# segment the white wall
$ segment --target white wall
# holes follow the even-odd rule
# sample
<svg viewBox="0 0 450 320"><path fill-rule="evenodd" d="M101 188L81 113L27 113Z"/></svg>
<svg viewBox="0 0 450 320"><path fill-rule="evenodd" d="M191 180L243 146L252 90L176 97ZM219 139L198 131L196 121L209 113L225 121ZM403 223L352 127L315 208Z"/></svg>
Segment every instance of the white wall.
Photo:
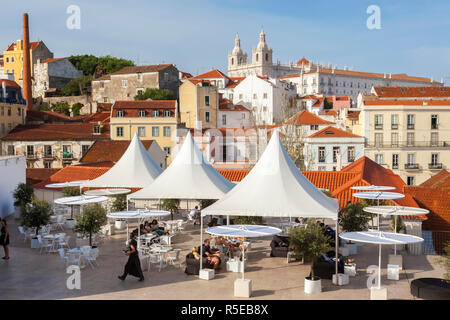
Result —
<svg viewBox="0 0 450 320"><path fill-rule="evenodd" d="M12 193L19 183L26 183L26 164L25 157L21 156L8 156L6 157L0 157L0 217L4 218L14 212L14 199Z"/></svg>

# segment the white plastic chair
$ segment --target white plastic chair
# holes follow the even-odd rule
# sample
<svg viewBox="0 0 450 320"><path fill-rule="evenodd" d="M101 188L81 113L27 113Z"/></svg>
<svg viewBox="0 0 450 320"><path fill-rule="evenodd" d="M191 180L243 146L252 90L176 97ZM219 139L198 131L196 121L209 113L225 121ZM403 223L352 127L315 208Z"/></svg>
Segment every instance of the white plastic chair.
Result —
<svg viewBox="0 0 450 320"><path fill-rule="evenodd" d="M55 224L56 228L60 228L63 232L64 231L64 227L65 221L64 222L64 217L61 213L61 215L57 215L56 223Z"/></svg>
<svg viewBox="0 0 450 320"><path fill-rule="evenodd" d="M173 250L168 252L167 256L167 260L168 264L176 266L175 265L175 263L177 262L180 268L181 268L181 261L179 258L179 254L180 256L181 249L175 249Z"/></svg>
<svg viewBox="0 0 450 320"><path fill-rule="evenodd" d="M39 244L40 249L40 253L41 255L44 248L45 248L48 254L49 250L53 247L53 244L47 239L41 237L43 236L39 235L37 237Z"/></svg>
<svg viewBox="0 0 450 320"><path fill-rule="evenodd" d="M63 259L66 265L67 268L68 264L68 256L66 256L65 251L65 249L63 248L59 248L61 249L58 249L59 254L61 258L62 259Z"/></svg>
<svg viewBox="0 0 450 320"><path fill-rule="evenodd" d="M59 248L65 248L70 249L69 243L70 237L65 235L56 239L58 247Z"/></svg>
<svg viewBox="0 0 450 320"><path fill-rule="evenodd" d="M162 254L160 253L151 253L149 254L148 265L148 270L149 272L151 268L151 264L158 264L159 266L159 272L161 271L162 267L163 260L162 259Z"/></svg>

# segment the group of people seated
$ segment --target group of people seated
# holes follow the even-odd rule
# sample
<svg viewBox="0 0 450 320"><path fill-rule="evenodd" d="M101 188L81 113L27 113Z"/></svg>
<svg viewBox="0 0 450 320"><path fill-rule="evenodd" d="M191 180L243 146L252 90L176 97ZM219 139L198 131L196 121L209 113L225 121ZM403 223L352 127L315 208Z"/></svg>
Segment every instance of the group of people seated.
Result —
<svg viewBox="0 0 450 320"><path fill-rule="evenodd" d="M141 235L150 233L154 233L155 235L160 236L168 233L164 230L164 227L159 226L159 225L157 220L153 220L151 223L147 221L144 222L144 224L140 224L139 229ZM133 233L136 237L138 234L138 229L134 229Z"/></svg>

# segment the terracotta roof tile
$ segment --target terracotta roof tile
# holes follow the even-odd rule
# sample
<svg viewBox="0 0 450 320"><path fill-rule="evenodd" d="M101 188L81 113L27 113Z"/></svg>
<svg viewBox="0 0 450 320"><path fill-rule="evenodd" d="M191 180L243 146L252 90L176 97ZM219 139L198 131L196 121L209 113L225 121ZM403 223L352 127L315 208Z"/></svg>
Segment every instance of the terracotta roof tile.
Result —
<svg viewBox="0 0 450 320"><path fill-rule="evenodd" d="M130 144L130 140L103 140L101 141L97 141L92 145L88 151L80 160L81 163L109 162L117 162L122 156ZM144 146L147 151L149 149L154 140L141 140Z"/></svg>
<svg viewBox="0 0 450 320"><path fill-rule="evenodd" d="M26 183L29 185L33 185L43 181L49 179L49 177L59 171L61 169L53 168L48 169L46 168L27 168L26 171Z"/></svg>
<svg viewBox="0 0 450 320"><path fill-rule="evenodd" d="M447 170L443 169L438 173L433 176L429 179L422 183L420 186L425 187L436 188L448 190L450 191L450 174Z"/></svg>
<svg viewBox="0 0 450 320"><path fill-rule="evenodd" d="M348 137L361 138L361 136L353 134L353 133L345 131L335 127L329 126L326 127L308 136L308 138L323 138Z"/></svg>
<svg viewBox="0 0 450 320"><path fill-rule="evenodd" d="M37 42L30 42L30 47L33 51L42 41L39 41ZM12 51L14 50L14 46L18 43L17 42L13 42L8 48L6 51Z"/></svg>
<svg viewBox="0 0 450 320"><path fill-rule="evenodd" d="M306 110L301 111L290 118L287 121L288 124L303 125L309 125L314 124L323 125L336 124L333 122L331 122L323 119Z"/></svg>
<svg viewBox="0 0 450 320"><path fill-rule="evenodd" d="M397 86L395 87L374 87L375 92L378 97L383 98L407 98L422 97L439 98L443 97L450 98L450 87L444 87L446 86L438 87L434 86L414 87L405 87Z"/></svg>
<svg viewBox="0 0 450 320"><path fill-rule="evenodd" d="M47 59L43 61L40 62L42 63L48 63L64 59L62 58L50 58L52 59Z"/></svg>
<svg viewBox="0 0 450 320"><path fill-rule="evenodd" d="M372 106L383 105L381 106L390 105L402 105L423 106L450 106L450 99L446 99L448 100L364 100L364 105L368 106Z"/></svg>
<svg viewBox="0 0 450 320"><path fill-rule="evenodd" d="M15 81L4 79L0 79L0 88L5 82L5 86L8 87L13 87L20 88L19 83L18 85Z"/></svg>
<svg viewBox="0 0 450 320"><path fill-rule="evenodd" d="M228 79L230 78L220 71L216 69L214 69L209 71L193 77L189 79L203 79L220 78L224 78Z"/></svg>

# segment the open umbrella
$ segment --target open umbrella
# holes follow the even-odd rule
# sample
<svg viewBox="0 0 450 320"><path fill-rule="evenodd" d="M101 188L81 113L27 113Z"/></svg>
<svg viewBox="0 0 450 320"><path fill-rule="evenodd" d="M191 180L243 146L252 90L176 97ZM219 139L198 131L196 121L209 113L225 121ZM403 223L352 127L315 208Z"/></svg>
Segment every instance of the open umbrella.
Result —
<svg viewBox="0 0 450 320"><path fill-rule="evenodd" d="M339 237L345 240L364 243L379 244L379 254L378 277L378 289L380 289L381 279L381 245L407 244L418 243L423 241L423 238L411 235L403 234L380 232L382 231L376 231L374 232L348 232L340 234Z"/></svg>
<svg viewBox="0 0 450 320"><path fill-rule="evenodd" d="M65 197L59 198L54 200L54 203L69 206L71 209L71 220L73 216L73 206L75 205L79 205L81 206L86 204L95 203L106 201L108 200L108 198L103 196L88 196L83 195L79 196ZM69 228L73 227L73 219L70 225L66 220L66 226Z"/></svg>
<svg viewBox="0 0 450 320"><path fill-rule="evenodd" d="M233 237L252 238L269 236L278 234L282 232L282 230L278 228L268 226L258 225L228 225L226 226L221 226L211 227L206 229L206 233L213 235L218 235L222 236ZM245 251L244 244L242 244L243 257L242 280L244 280L245 266ZM202 257L203 252L199 253Z"/></svg>
<svg viewBox="0 0 450 320"><path fill-rule="evenodd" d="M381 191L390 190L394 190L397 188L390 186L381 186L372 185L368 186L354 186L350 188L354 190L372 191Z"/></svg>
<svg viewBox="0 0 450 320"><path fill-rule="evenodd" d="M120 188L117 189L103 189L89 190L84 192L85 195L96 196L114 196L123 194L127 194L131 192L132 191L130 189Z"/></svg>

